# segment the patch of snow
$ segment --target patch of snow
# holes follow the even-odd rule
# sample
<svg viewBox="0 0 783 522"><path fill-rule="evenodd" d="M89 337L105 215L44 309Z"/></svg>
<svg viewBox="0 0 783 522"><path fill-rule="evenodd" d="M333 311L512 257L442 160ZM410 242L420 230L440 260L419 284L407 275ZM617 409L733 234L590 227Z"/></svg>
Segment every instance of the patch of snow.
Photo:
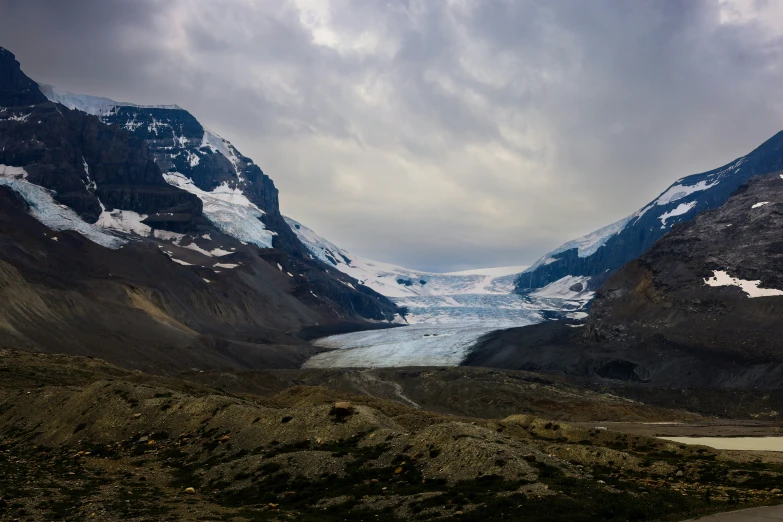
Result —
<svg viewBox="0 0 783 522"><path fill-rule="evenodd" d="M205 233L205 234L201 236L202 238L207 240L211 240L211 237L209 233Z"/></svg>
<svg viewBox="0 0 783 522"><path fill-rule="evenodd" d="M177 233L169 231L156 229L152 232L155 238L168 241L173 241L176 245L186 236L183 234Z"/></svg>
<svg viewBox="0 0 783 522"><path fill-rule="evenodd" d="M769 201L763 201L765 202L760 202L753 204L751 208L753 209L758 208L762 206L766 205L770 203Z"/></svg>
<svg viewBox="0 0 783 522"><path fill-rule="evenodd" d="M593 297L594 293L587 290L587 286L590 278L585 276L571 276L569 275L551 283L531 293L530 295L541 298L552 298L573 300L578 299L585 299L589 300ZM576 285L581 285L582 290L575 291L570 288Z"/></svg>
<svg viewBox="0 0 783 522"><path fill-rule="evenodd" d="M141 222L149 216L131 211L116 209L110 212L105 210L101 203L102 212L95 225L101 228L114 230L121 232L143 236L149 236L153 229Z"/></svg>
<svg viewBox="0 0 783 522"><path fill-rule="evenodd" d="M25 115L13 115L9 117L8 117L6 121L22 122L26 122L29 117L32 113L29 113Z"/></svg>
<svg viewBox="0 0 783 522"><path fill-rule="evenodd" d="M205 278L201 278L207 283L210 283L211 281Z"/></svg>
<svg viewBox="0 0 783 522"><path fill-rule="evenodd" d="M228 269L232 269L237 267L241 265L239 264L220 263L216 263L214 266L216 267Z"/></svg>
<svg viewBox="0 0 783 522"><path fill-rule="evenodd" d="M660 228L665 228L666 222L669 218L685 214L691 210L696 204L696 201L691 201L693 202L679 204L676 208L669 211L658 217L662 223L662 227Z"/></svg>
<svg viewBox="0 0 783 522"><path fill-rule="evenodd" d="M294 277L290 272L286 272L288 276L293 278Z"/></svg>
<svg viewBox="0 0 783 522"><path fill-rule="evenodd" d="M773 289L765 289L759 288L760 280L752 281L739 279L732 277L725 271L713 271L713 277L704 279L705 284L713 287L724 286L736 286L742 289L747 295L750 298L777 296L783 295L783 290Z"/></svg>
<svg viewBox="0 0 783 522"><path fill-rule="evenodd" d="M195 242L192 242L187 245L184 245L183 248L189 249L200 253L208 257L212 257L212 255L209 251L205 250L198 246Z"/></svg>
<svg viewBox="0 0 783 522"><path fill-rule="evenodd" d="M283 271L283 268L281 264L279 263L277 263L277 266L280 271Z"/></svg>
<svg viewBox="0 0 783 522"><path fill-rule="evenodd" d="M170 258L172 261L181 265L188 266L193 266L192 264L175 258L171 257Z"/></svg>
<svg viewBox="0 0 783 522"><path fill-rule="evenodd" d="M83 167L86 176L85 187L88 191L94 191L97 189L97 185L95 181L91 180L89 172L89 166L85 158L82 156L83 163Z"/></svg>
<svg viewBox="0 0 783 522"><path fill-rule="evenodd" d="M215 133L205 128L204 134L200 148L207 147L214 153L219 153L228 159L231 163L240 182L243 181L238 169L239 159L232 145L226 140Z"/></svg>
<svg viewBox="0 0 783 522"><path fill-rule="evenodd" d="M703 191L716 186L720 180L716 180L711 183L703 179L694 185L682 185L678 184L671 187L655 200L655 204L660 205L667 205L685 197L693 193Z"/></svg>

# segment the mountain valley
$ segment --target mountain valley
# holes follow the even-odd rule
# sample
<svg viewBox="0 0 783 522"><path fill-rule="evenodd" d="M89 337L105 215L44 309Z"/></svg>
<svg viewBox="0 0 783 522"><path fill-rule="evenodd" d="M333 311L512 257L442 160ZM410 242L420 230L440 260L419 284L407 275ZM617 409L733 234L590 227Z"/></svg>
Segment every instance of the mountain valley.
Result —
<svg viewBox="0 0 783 522"><path fill-rule="evenodd" d="M720 450L675 437L765 437L775 446L783 417L783 132L775 135L752 152L717 169L681 178L638 212L543 255L534 264L440 273L415 270L354 255L282 212L277 186L261 167L179 105L142 105L64 91L28 78L12 53L0 46L0 471L0 520L269 520L410 520L673 521L736 508L783 503L783 452Z"/></svg>

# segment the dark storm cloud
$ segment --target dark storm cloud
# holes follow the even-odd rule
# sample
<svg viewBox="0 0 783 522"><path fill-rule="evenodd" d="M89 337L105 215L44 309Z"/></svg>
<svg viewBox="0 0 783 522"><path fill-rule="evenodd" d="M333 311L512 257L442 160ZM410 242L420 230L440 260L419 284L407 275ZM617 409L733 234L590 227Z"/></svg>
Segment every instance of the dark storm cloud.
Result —
<svg viewBox="0 0 783 522"><path fill-rule="evenodd" d="M680 176L715 167L749 151L781 128L781 41L783 13L777 3L742 0L542 2L507 1L273 0L108 0L78 1L0 0L0 44L14 51L31 77L73 91L144 103L178 103L226 137L265 168L281 189L282 210L355 253L431 271L525 263L567 240L630 214Z"/></svg>

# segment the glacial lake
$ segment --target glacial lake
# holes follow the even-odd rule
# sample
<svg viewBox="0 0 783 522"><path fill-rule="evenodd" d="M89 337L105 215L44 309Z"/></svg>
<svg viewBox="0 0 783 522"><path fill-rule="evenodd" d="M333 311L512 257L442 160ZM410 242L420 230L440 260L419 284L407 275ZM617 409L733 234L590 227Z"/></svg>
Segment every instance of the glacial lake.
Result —
<svg viewBox="0 0 783 522"><path fill-rule="evenodd" d="M701 445L723 450L743 450L766 451L783 451L783 436L771 436L767 437L659 437L659 438L679 443Z"/></svg>

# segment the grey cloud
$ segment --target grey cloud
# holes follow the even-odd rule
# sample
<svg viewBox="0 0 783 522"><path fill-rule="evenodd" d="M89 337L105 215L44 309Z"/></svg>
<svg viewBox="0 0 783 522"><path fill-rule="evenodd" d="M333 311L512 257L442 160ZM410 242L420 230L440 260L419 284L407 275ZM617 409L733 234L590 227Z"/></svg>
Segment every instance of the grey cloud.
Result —
<svg viewBox="0 0 783 522"><path fill-rule="evenodd" d="M176 103L188 109L261 165L281 189L282 210L356 254L428 270L444 270L526 263L559 244L630 214L680 176L718 166L748 151L781 128L781 34L761 29L761 20L721 24L720 4L707 0L626 2L617 0L528 2L506 0L450 2L373 0L293 0L289 1L81 0L68 2L0 0L0 44L14 51L31 77L71 90L142 103Z"/></svg>

